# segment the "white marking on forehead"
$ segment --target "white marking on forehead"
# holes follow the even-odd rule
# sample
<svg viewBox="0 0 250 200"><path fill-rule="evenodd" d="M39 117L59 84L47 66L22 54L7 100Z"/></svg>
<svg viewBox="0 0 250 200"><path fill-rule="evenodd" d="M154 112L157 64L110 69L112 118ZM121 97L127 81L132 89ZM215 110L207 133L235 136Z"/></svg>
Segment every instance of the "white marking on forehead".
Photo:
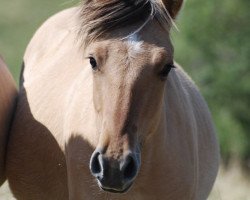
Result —
<svg viewBox="0 0 250 200"><path fill-rule="evenodd" d="M128 46L128 52L130 57L134 57L138 54L143 52L143 48L142 47L143 41L140 41L140 40L137 34L132 34L134 35L130 35L128 38L127 44Z"/></svg>

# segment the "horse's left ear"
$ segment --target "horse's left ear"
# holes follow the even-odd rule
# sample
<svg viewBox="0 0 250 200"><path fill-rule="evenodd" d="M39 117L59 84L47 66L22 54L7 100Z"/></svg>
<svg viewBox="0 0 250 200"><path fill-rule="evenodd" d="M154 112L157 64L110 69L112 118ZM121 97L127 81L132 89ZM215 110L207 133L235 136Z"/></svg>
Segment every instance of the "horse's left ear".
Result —
<svg viewBox="0 0 250 200"><path fill-rule="evenodd" d="M182 6L183 2L183 0L162 0L163 3L168 11L170 15L173 19L176 17Z"/></svg>

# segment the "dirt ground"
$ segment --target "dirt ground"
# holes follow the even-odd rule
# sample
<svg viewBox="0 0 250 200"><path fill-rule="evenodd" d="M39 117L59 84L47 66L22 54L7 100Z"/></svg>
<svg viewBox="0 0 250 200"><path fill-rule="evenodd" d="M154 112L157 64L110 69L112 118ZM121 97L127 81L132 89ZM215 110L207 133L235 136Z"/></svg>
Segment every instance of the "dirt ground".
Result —
<svg viewBox="0 0 250 200"><path fill-rule="evenodd" d="M0 200L15 200L11 194L9 189L7 183L3 185L0 189Z"/></svg>
<svg viewBox="0 0 250 200"><path fill-rule="evenodd" d="M240 171L238 166L237 165L233 165L230 169L226 171L221 168L216 182L213 190L208 200L250 200L250 177L248 177L241 171ZM16 200L12 196L10 192L7 184L5 184L0 190L0 200Z"/></svg>
<svg viewBox="0 0 250 200"><path fill-rule="evenodd" d="M237 164L233 164L228 171L221 168L212 192L208 200L250 200L250 176L242 172Z"/></svg>

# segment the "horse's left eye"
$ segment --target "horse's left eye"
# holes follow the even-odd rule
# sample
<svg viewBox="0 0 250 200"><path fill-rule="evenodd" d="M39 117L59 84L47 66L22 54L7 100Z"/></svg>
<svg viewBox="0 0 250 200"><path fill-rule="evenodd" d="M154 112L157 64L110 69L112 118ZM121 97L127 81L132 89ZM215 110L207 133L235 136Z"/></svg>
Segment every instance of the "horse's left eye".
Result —
<svg viewBox="0 0 250 200"><path fill-rule="evenodd" d="M93 70L96 70L97 68L97 63L94 57L89 57L89 61L91 65Z"/></svg>
<svg viewBox="0 0 250 200"><path fill-rule="evenodd" d="M164 78L167 77L172 68L175 68L174 64L166 64L162 70L160 72L160 76Z"/></svg>

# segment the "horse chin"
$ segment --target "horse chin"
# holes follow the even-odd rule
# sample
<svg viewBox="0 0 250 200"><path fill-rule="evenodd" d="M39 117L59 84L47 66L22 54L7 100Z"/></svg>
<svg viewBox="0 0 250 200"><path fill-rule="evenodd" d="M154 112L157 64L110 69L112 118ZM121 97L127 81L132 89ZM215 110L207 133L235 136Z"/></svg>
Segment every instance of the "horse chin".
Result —
<svg viewBox="0 0 250 200"><path fill-rule="evenodd" d="M102 188L100 189L106 192L119 194L123 194L129 191L130 187L131 188L133 184L133 182L131 183L127 186L126 187L126 188L121 190L119 189L110 188L106 188L99 183L99 187Z"/></svg>

